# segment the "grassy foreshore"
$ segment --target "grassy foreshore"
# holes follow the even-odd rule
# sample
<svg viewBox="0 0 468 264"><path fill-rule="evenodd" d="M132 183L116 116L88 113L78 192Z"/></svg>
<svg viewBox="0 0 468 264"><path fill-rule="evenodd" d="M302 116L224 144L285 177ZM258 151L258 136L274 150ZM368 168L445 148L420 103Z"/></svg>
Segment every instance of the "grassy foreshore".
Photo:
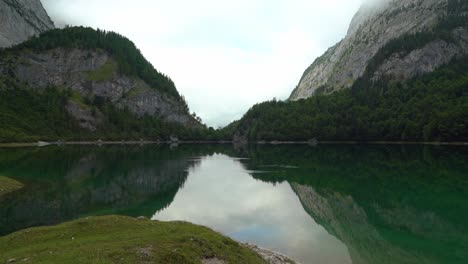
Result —
<svg viewBox="0 0 468 264"><path fill-rule="evenodd" d="M19 182L9 178L2 176L0 176L0 196L14 191L23 187L23 185Z"/></svg>
<svg viewBox="0 0 468 264"><path fill-rule="evenodd" d="M205 227L183 222L167 222L151 221L147 219L138 219L120 216L106 216L102 217L90 217L54 226L27 229L0 238L0 263L13 263L17 262L26 263L267 263L255 251Z"/></svg>

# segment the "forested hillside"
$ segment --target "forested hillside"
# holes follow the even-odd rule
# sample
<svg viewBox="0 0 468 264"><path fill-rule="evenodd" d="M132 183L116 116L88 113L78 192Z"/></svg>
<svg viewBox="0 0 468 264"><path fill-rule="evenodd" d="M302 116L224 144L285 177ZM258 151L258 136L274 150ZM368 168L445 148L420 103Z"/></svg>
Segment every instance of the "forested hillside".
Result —
<svg viewBox="0 0 468 264"><path fill-rule="evenodd" d="M465 12L467 5L462 1L450 1L448 15L430 30L401 36L390 41L377 52L369 62L363 75L355 81L351 88L334 92L326 86L320 87L311 98L294 101L272 101L258 104L251 108L242 119L223 131L238 140L257 141L261 140L272 141L306 141L311 139L338 141L468 141L468 56L464 53L456 50L468 49L465 41L459 41L459 37L465 35L468 28L468 17ZM402 78L397 75L387 74L394 69L389 69L386 74L375 74L382 70L384 61L395 60L405 61L412 53L423 53L429 50L428 57L421 57L422 61L412 62L409 67L419 63L423 64L433 56L439 56L435 43L443 43L442 46L453 47L453 59L431 71L408 78ZM428 64L423 67L432 67L435 65Z"/></svg>
<svg viewBox="0 0 468 264"><path fill-rule="evenodd" d="M380 140L397 141L468 141L468 57L463 57L438 70L433 73L404 82L392 82L382 81L373 83L368 86L356 85L351 89L345 90L328 95L317 95L308 99L292 102L272 101L259 104L253 107L236 125L236 136L252 141L263 140L293 140L300 141L315 138L321 140L347 140L370 141Z"/></svg>
<svg viewBox="0 0 468 264"><path fill-rule="evenodd" d="M191 115L184 99L179 94L170 78L155 70L131 41L119 34L81 27L74 27L49 31L24 43L9 49L0 50L0 138L0 142L17 142L43 140L166 140L173 136L183 139L199 139L209 131Z"/></svg>

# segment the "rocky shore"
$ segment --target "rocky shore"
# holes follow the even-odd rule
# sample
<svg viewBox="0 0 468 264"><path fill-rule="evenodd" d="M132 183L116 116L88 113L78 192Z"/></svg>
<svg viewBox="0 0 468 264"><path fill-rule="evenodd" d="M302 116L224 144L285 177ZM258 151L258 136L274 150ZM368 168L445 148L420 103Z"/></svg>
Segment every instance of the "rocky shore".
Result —
<svg viewBox="0 0 468 264"><path fill-rule="evenodd" d="M246 247L258 253L267 263L272 264L291 264L298 263L283 255L266 249L261 248L255 245L249 244L248 243L243 245L246 246Z"/></svg>

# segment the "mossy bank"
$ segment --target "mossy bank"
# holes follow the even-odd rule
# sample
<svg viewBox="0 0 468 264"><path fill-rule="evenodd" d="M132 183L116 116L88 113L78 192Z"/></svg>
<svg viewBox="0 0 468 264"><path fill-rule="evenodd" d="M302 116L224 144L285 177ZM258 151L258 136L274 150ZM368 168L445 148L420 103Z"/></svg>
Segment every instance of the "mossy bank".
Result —
<svg viewBox="0 0 468 264"><path fill-rule="evenodd" d="M258 254L242 245L207 228L183 222L162 222L118 216L106 216L102 217L90 217L50 227L42 227L23 230L0 238L0 262L5 263L121 263L266 263Z"/></svg>
<svg viewBox="0 0 468 264"><path fill-rule="evenodd" d="M23 187L23 185L19 182L9 178L2 176L0 176L0 196L14 191Z"/></svg>

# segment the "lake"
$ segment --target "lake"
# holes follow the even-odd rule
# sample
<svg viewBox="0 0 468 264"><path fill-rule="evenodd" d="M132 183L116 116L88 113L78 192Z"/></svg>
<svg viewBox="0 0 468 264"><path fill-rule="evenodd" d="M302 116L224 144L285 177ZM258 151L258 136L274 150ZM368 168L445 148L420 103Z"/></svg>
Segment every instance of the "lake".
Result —
<svg viewBox="0 0 468 264"><path fill-rule="evenodd" d="M291 146L259 145L240 146L222 145L136 145L131 146L56 146L41 148L0 149L0 175L25 183L25 188L0 197L0 236L29 227L55 224L86 216L114 214L142 216L161 221L183 220L207 226L236 240L255 244L284 254L302 263L468 263L468 147L347 145Z"/></svg>

